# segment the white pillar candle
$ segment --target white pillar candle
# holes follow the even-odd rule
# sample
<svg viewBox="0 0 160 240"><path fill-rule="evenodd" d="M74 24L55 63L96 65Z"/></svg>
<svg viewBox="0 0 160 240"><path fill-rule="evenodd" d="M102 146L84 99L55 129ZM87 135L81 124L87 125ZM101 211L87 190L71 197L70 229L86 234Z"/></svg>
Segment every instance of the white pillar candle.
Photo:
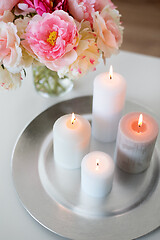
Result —
<svg viewBox="0 0 160 240"><path fill-rule="evenodd" d="M158 133L158 125L156 121L149 115L145 113L142 114L138 112L133 112L126 115L120 120L117 139L115 156L117 164L121 169L127 172L132 173L138 173L143 171L149 166ZM140 118L144 118L141 121Z"/></svg>
<svg viewBox="0 0 160 240"><path fill-rule="evenodd" d="M103 152L97 151L93 152L91 152L84 157L82 161L81 168L81 186L83 191L90 195L94 197L103 197L109 193L111 191L113 179L114 169L114 163L111 157L107 154Z"/></svg>
<svg viewBox="0 0 160 240"><path fill-rule="evenodd" d="M90 123L85 119L82 116L78 115L74 116L70 114L61 117L56 121L53 127L53 142L54 160L63 167L66 168L71 169L78 168L81 166L81 162L83 158L89 151L90 144L91 128Z"/></svg>
<svg viewBox="0 0 160 240"><path fill-rule="evenodd" d="M118 125L120 119L122 115L122 112L124 105L126 90L126 83L123 77L117 73L113 73L113 71L111 67L110 69L110 73L103 73L99 75L95 78L94 84L93 95L93 118L92 123L93 129L92 127L93 136L98 140L104 142L111 142L115 140L117 135Z"/></svg>

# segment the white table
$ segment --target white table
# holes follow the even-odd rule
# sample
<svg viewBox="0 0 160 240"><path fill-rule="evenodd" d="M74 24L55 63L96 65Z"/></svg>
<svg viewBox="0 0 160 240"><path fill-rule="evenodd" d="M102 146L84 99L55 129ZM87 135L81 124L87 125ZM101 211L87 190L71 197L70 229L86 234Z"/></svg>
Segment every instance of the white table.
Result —
<svg viewBox="0 0 160 240"><path fill-rule="evenodd" d="M1 91L0 94L0 170L0 240L27 240L31 239L38 240L54 240L64 239L52 233L44 228L33 219L26 211L23 207L18 198L12 181L11 170L11 156L13 148L17 138L26 125L41 112L57 102L73 97L85 95L90 95L92 92L92 81L95 75L103 71L108 71L110 63L112 64L115 71L120 73L127 79L127 98L137 102L151 109L155 112L160 120L160 59L127 52L121 52L120 54L109 59L106 68L101 62L98 66L96 72L89 73L86 77L76 82L74 89L63 97L46 99L35 92L30 72L28 73L28 77L23 82L21 88L14 91ZM160 228L153 232L139 239L145 239L156 240L160 239Z"/></svg>

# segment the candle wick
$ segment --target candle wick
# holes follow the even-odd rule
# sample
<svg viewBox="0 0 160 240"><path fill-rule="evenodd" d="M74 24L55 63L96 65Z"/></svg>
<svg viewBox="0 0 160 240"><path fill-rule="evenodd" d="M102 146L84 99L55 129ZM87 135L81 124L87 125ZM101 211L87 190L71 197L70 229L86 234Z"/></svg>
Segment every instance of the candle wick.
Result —
<svg viewBox="0 0 160 240"><path fill-rule="evenodd" d="M99 163L97 161L97 166L99 166Z"/></svg>
<svg viewBox="0 0 160 240"><path fill-rule="evenodd" d="M76 120L76 118L75 118L71 121L72 125L73 125Z"/></svg>
<svg viewBox="0 0 160 240"><path fill-rule="evenodd" d="M112 80L112 76L110 74L110 80Z"/></svg>

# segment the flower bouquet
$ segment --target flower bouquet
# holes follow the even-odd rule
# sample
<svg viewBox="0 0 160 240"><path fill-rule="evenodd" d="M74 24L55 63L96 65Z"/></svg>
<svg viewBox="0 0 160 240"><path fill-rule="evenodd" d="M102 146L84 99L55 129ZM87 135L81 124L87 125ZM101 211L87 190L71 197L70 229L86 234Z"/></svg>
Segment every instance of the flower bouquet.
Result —
<svg viewBox="0 0 160 240"><path fill-rule="evenodd" d="M36 86L40 90L57 94L65 89L62 82L66 79L73 80L77 79L86 74L88 70L95 71L99 59L101 56L104 60L117 52L122 42L123 28L120 21L120 15L113 3L109 0L33 0L0 0L0 85L6 89L12 89L21 85L21 81L25 74L25 69L33 64L35 66L33 70Z"/></svg>

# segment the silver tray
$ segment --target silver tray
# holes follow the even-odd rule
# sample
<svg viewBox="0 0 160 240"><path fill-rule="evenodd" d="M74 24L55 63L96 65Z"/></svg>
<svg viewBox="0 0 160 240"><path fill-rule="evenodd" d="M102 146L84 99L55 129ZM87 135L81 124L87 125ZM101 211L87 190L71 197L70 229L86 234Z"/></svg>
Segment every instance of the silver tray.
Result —
<svg viewBox="0 0 160 240"><path fill-rule="evenodd" d="M125 239L127 240L136 238L148 233L160 225L160 216L159 212L160 208L160 161L159 140L158 138L149 169L141 174L133 175L127 174L116 168L112 191L106 198L102 199L93 198L82 192L80 186L80 169L74 170L65 170L56 165L53 159L52 140L52 128L54 123L57 118L65 114L73 112L80 114L91 121L92 96L86 96L72 99L56 104L40 114L28 125L19 138L14 148L12 160L12 172L14 184L20 199L23 205L33 218L46 228L59 235L70 239L85 240L95 239L101 240L105 239L114 240ZM113 157L115 147L115 143L103 144L92 138L91 145L91 150L100 150L108 153ZM125 106L124 113L135 111L150 112L142 106L127 101Z"/></svg>

